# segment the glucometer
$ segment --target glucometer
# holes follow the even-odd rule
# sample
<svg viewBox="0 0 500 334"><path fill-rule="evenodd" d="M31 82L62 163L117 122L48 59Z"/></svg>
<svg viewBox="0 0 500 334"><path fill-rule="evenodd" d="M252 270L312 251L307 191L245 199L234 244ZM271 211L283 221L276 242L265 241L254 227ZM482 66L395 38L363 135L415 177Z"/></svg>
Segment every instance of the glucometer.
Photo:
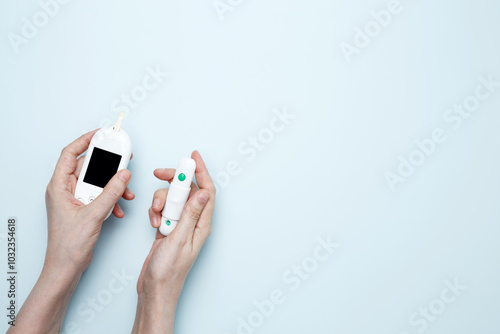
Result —
<svg viewBox="0 0 500 334"><path fill-rule="evenodd" d="M75 197L86 205L90 203L103 192L103 189L112 177L120 170L127 168L132 152L132 148L131 141L128 135L121 127L121 123L123 116L122 112L119 119L114 127L108 127L102 128L95 133L91 141L85 157L80 175L78 179L75 191ZM107 216L106 219L111 215L112 209Z"/></svg>
<svg viewBox="0 0 500 334"><path fill-rule="evenodd" d="M160 233L166 236L171 233L176 226L181 216L181 214L189 196L191 189L191 184L193 180L196 168L196 164L194 160L189 158L183 158L179 163L173 180L170 185L165 205L162 211L161 223L159 229Z"/></svg>

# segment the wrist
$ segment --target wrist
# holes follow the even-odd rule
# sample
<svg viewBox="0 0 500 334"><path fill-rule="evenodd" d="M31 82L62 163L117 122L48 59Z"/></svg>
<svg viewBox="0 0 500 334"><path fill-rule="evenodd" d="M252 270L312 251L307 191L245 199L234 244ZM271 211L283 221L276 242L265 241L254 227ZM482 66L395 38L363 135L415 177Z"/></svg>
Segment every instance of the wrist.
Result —
<svg viewBox="0 0 500 334"><path fill-rule="evenodd" d="M52 288L50 289L56 294L64 294L71 291L72 292L78 283L82 275L83 271L71 266L63 266L58 264L52 263L46 261L43 266L41 274L40 273L39 281L43 283L47 282Z"/></svg>
<svg viewBox="0 0 500 334"><path fill-rule="evenodd" d="M171 299L159 294L150 294L143 292L138 295L138 302L136 318L133 333L173 333L176 308L178 299L176 298Z"/></svg>
<svg viewBox="0 0 500 334"><path fill-rule="evenodd" d="M20 310L16 320L15 333L24 333L33 332L34 324L37 332L52 333L59 332L62 325L68 304L81 276L81 272L70 270L53 265L51 261L46 261L39 278L33 289Z"/></svg>
<svg viewBox="0 0 500 334"><path fill-rule="evenodd" d="M162 309L169 310L175 309L180 296L180 292L175 291L166 289L162 291L157 291L145 290L139 297L144 304L151 305L158 309Z"/></svg>
<svg viewBox="0 0 500 334"><path fill-rule="evenodd" d="M160 279L145 275L143 282L143 298L152 301L158 299L172 301L178 302L177 301L179 298L183 288L185 280L185 276L173 275L165 275Z"/></svg>
<svg viewBox="0 0 500 334"><path fill-rule="evenodd" d="M52 270L74 276L81 276L86 269L90 263L91 256L87 259L82 254L74 255L71 251L63 250L61 249L65 249L64 247L54 246L49 243L47 249L44 263L44 267L48 270Z"/></svg>
<svg viewBox="0 0 500 334"><path fill-rule="evenodd" d="M59 287L63 291L69 287L74 286L79 282L85 268L71 261L65 260L55 256L57 253L51 252L48 248L42 271L39 280L43 282L46 281L51 283L50 285L54 287Z"/></svg>
<svg viewBox="0 0 500 334"><path fill-rule="evenodd" d="M168 301L169 303L173 302L177 303L178 300L182 291L183 284L161 285L157 285L151 284L147 285L145 284L143 293L141 294L144 301L155 303L159 303Z"/></svg>
<svg viewBox="0 0 500 334"><path fill-rule="evenodd" d="M83 273L85 269L80 266L70 262L59 261L59 260L52 258L46 257L42 270L42 275L54 278L58 278L63 281L71 280L75 279L79 279Z"/></svg>

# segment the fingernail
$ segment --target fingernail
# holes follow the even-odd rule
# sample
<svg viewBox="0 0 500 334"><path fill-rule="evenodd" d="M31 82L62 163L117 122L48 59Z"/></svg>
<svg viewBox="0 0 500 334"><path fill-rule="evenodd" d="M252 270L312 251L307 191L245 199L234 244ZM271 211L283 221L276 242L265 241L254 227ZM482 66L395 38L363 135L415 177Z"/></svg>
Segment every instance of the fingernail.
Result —
<svg viewBox="0 0 500 334"><path fill-rule="evenodd" d="M199 203L203 205L207 202L209 197L207 192L202 192L199 194L197 199Z"/></svg>
<svg viewBox="0 0 500 334"><path fill-rule="evenodd" d="M153 220L153 226L156 227L159 225L158 222L158 217L154 216L152 220Z"/></svg>
<svg viewBox="0 0 500 334"><path fill-rule="evenodd" d="M129 171L127 170L123 170L119 172L118 176L123 182L127 183L130 179L131 175Z"/></svg>
<svg viewBox="0 0 500 334"><path fill-rule="evenodd" d="M157 198L156 199L155 198L153 202L153 206L155 209L159 209L161 204L160 200Z"/></svg>

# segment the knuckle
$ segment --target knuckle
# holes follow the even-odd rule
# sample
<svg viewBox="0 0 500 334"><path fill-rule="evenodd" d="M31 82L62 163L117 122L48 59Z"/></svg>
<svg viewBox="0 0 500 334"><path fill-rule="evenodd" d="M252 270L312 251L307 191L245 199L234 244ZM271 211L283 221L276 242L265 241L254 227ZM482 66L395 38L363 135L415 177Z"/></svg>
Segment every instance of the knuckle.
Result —
<svg viewBox="0 0 500 334"><path fill-rule="evenodd" d="M114 199L119 199L121 197L121 193L115 188L110 188L108 194L109 192L110 197Z"/></svg>
<svg viewBox="0 0 500 334"><path fill-rule="evenodd" d="M154 195L154 199L163 199L166 195L168 191L168 189L157 189L159 190L155 191Z"/></svg>
<svg viewBox="0 0 500 334"><path fill-rule="evenodd" d="M108 188L107 191L108 192L108 196L114 199L118 200L122 195L122 193L119 188L115 185L111 183Z"/></svg>
<svg viewBox="0 0 500 334"><path fill-rule="evenodd" d="M69 149L69 145L65 146L61 151L61 156L65 156L68 152L70 148Z"/></svg>
<svg viewBox="0 0 500 334"><path fill-rule="evenodd" d="M197 221L200 217L201 212L198 210L193 208L189 208L188 212L188 216L190 219L195 220Z"/></svg>
<svg viewBox="0 0 500 334"><path fill-rule="evenodd" d="M152 220L156 215L156 214L151 207L150 209L149 207L148 214L150 219L152 222Z"/></svg>

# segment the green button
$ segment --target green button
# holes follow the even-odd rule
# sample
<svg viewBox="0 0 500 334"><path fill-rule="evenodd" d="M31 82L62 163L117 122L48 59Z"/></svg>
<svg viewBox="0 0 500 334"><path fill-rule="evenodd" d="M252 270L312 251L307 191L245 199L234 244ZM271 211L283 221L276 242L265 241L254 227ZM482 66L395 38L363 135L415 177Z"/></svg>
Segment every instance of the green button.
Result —
<svg viewBox="0 0 500 334"><path fill-rule="evenodd" d="M185 180L186 178L185 174L181 173L182 174L179 174L178 178L181 182Z"/></svg>
<svg viewBox="0 0 500 334"><path fill-rule="evenodd" d="M170 226L171 224L170 220L167 220L166 223L167 226Z"/></svg>

